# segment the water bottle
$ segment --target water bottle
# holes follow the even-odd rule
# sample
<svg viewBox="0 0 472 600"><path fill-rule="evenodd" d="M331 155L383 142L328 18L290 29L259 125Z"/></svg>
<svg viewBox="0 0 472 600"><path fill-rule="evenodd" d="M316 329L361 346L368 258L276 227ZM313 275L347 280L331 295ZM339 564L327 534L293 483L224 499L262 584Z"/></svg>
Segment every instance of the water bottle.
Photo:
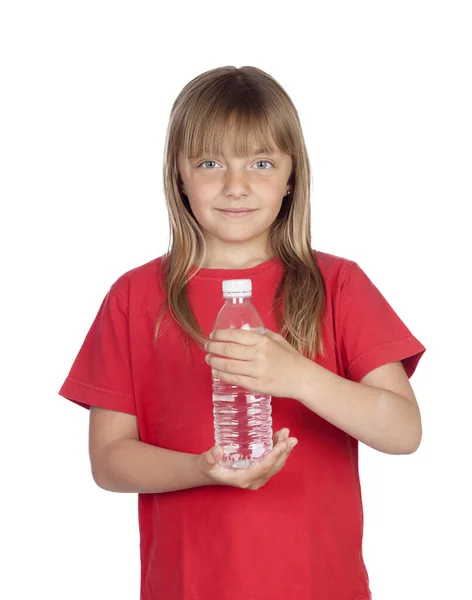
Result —
<svg viewBox="0 0 472 600"><path fill-rule="evenodd" d="M223 448L224 455L221 462L224 466L234 468L248 468L252 462L260 460L273 446L272 437L271 396L253 392L242 387L230 384L214 377L212 382L213 392L213 406L215 442ZM252 291L252 283L250 279L236 279L232 280L224 280L222 284L224 303L216 319L213 329L246 329L265 334L265 328L260 316L251 301Z"/></svg>

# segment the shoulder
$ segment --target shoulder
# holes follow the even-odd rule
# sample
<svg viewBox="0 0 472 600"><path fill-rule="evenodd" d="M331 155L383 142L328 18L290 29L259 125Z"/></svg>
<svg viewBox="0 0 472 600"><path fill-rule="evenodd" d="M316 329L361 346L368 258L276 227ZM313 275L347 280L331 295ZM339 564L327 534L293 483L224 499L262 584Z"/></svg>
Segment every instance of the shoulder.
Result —
<svg viewBox="0 0 472 600"><path fill-rule="evenodd" d="M316 261L324 280L326 288L333 292L340 289L348 276L354 270L359 268L356 262L348 258L317 250L313 250Z"/></svg>
<svg viewBox="0 0 472 600"><path fill-rule="evenodd" d="M149 295L161 295L165 294L162 284L161 277L161 272L164 255L163 255L126 271L117 278L111 285L110 292L118 296L124 303L128 304L134 299L143 299Z"/></svg>

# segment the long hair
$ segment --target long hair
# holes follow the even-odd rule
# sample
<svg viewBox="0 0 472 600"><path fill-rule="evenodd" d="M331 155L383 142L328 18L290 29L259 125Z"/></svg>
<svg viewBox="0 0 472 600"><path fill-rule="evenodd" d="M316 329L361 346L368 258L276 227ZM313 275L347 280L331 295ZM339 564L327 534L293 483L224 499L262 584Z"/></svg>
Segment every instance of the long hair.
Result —
<svg viewBox="0 0 472 600"><path fill-rule="evenodd" d="M273 255L278 257L283 265L283 274L273 301L273 307L280 333L294 348L311 359L318 353L323 354L322 327L325 299L324 283L311 245L310 181L311 177L308 156L297 111L289 96L277 81L264 71L252 66L237 67L225 66L204 72L189 82L182 90L172 106L165 144L163 172L165 197L169 216L170 240L168 252L163 258L161 271L166 295L155 329L155 342L167 308L181 328L187 348L191 338L201 347L207 341L191 309L187 291L187 284L203 265L206 257L206 247L203 235L190 207L188 199L182 192L182 182L178 169L177 160L179 152L190 158L206 153L222 155L224 139L228 142L230 150L238 157L247 156L255 144L266 152L272 150L273 139L279 150L292 156L292 172L289 179L291 194L284 197L280 211L269 231L269 242Z"/></svg>

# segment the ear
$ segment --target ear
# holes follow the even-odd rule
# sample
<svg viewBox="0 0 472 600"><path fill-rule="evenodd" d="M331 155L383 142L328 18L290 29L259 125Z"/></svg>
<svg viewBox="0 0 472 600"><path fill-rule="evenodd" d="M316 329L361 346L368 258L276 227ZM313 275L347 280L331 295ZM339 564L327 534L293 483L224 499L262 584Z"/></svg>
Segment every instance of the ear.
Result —
<svg viewBox="0 0 472 600"><path fill-rule="evenodd" d="M177 180L177 185L180 191L185 194L185 189L183 181L180 173L178 173Z"/></svg>

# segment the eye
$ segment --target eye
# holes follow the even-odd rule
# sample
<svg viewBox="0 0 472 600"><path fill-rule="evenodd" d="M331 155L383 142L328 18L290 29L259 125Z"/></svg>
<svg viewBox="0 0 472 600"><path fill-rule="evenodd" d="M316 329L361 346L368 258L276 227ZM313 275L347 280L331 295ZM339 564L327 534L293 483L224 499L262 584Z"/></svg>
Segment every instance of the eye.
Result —
<svg viewBox="0 0 472 600"><path fill-rule="evenodd" d="M270 162L266 160L260 160L255 163L256 164L262 164L266 163L267 165L271 165L271 167L275 166ZM266 169L256 169L259 170L268 170Z"/></svg>
<svg viewBox="0 0 472 600"><path fill-rule="evenodd" d="M203 161L199 166L198 164L198 167L202 167L202 166L207 164L210 163L216 163L216 161L208 160L207 161ZM209 167L203 167L206 169Z"/></svg>

